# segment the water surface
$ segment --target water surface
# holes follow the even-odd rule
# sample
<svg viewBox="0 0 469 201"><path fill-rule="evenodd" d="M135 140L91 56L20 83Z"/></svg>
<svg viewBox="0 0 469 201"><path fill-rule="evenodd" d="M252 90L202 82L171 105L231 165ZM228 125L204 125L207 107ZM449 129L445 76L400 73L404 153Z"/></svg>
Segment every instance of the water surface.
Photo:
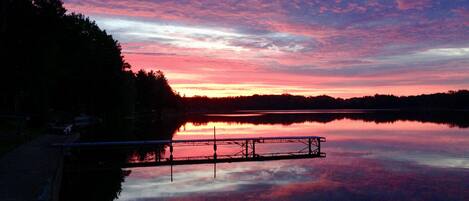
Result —
<svg viewBox="0 0 469 201"><path fill-rule="evenodd" d="M286 136L302 136L311 135L327 137L327 142L323 143L322 151L328 155L324 158L252 162L173 166L172 175L170 166L158 167L128 168L123 170L125 175L118 191L113 199L118 200L314 200L469 200L469 130L464 122L432 115L436 118L389 118L397 115L371 115L359 116L363 111L354 111L348 114L343 111L326 112L290 111L283 113L276 111L257 111L253 113L244 111L239 114L210 114L188 119L174 134L173 139L204 139L213 137L213 128L216 127L216 138ZM184 148L174 150L175 155L197 155L210 152L212 147L198 149ZM266 152L284 149L297 149L296 145L288 145L267 146L263 148ZM220 150L228 152L233 149Z"/></svg>

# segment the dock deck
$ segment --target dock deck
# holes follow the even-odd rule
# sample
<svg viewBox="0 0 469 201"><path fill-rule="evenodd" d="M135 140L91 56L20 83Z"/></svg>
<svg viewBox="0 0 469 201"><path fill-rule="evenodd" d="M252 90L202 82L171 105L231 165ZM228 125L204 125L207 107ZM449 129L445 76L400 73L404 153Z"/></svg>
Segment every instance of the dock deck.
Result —
<svg viewBox="0 0 469 201"><path fill-rule="evenodd" d="M157 140L135 141L119 141L97 142L82 142L55 144L53 146L59 146L68 149L92 149L113 148L117 149L128 148L154 147L156 150L169 149L169 157L162 157L158 153L152 161L134 161L126 163L123 167L140 167L153 166L197 164L235 162L276 160L325 157L325 153L321 152L321 143L326 141L325 137L313 136L286 136L284 137L262 137L240 138L226 138L216 139L215 137L211 139L194 139L172 140ZM293 151L280 152L260 153L256 152L256 147L260 144L273 144L276 143L295 143L304 145L301 149ZM177 147L182 147L184 146L213 146L213 151L211 154L198 156L185 156L173 157ZM227 154L218 154L217 150L219 146L228 146L228 145L240 147L235 153Z"/></svg>

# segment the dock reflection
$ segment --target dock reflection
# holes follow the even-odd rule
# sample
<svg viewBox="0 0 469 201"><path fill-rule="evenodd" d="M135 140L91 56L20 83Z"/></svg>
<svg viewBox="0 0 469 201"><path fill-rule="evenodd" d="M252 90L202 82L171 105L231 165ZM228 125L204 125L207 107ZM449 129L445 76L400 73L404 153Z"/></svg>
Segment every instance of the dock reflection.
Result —
<svg viewBox="0 0 469 201"><path fill-rule="evenodd" d="M295 137L279 137L257 138L238 138L218 139L180 140L170 141L169 146L170 154L168 158L162 158L160 154L154 154L157 155L148 161L148 157L143 158L143 160L135 160L135 156L133 160L128 160L124 167L142 167L153 166L176 165L204 164L209 163L224 163L254 161L263 161L289 159L313 158L320 157L325 157L325 153L321 152L321 142L325 142L325 138L314 136L299 136ZM192 147L207 146L213 146L213 153L209 154L193 156L186 156L174 157L175 147L183 147L186 146ZM256 152L256 145L263 144L263 145L274 144L282 143L289 144L299 144L303 145L300 149L280 152L271 151L266 153L262 153ZM234 146L238 149L232 149L230 153L217 154L218 146Z"/></svg>
<svg viewBox="0 0 469 201"><path fill-rule="evenodd" d="M267 137L245 138L232 138L214 139L171 140L137 141L93 142L85 142L61 144L55 146L61 146L71 153L69 156L74 157L72 153L93 152L105 150L115 150L115 153L123 153L122 151L147 149L142 158L142 152L134 151L127 152L127 160L123 163L118 163L119 167L125 168L132 167L140 167L174 165L205 164L208 163L224 163L254 161L261 161L325 157L325 153L321 152L321 143L326 141L325 137L313 136L290 136L286 137ZM290 147L297 147L295 149L276 151L275 148L271 148L266 152L256 152L256 148L262 145L268 147L280 144L284 144ZM180 147L189 148L189 152L182 150L182 154L176 157L174 155L175 149ZM200 150L200 147L212 147L212 152L198 152L195 150ZM229 149L224 149L220 155L219 147L229 147ZM165 152L169 148L169 156L165 158ZM196 155L190 155L195 151L200 154Z"/></svg>

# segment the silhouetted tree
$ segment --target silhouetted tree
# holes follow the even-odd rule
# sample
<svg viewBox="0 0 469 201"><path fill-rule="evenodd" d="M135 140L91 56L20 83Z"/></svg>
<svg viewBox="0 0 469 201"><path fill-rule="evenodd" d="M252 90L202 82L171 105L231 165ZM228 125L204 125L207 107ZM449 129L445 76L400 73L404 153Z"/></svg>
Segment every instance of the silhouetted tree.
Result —
<svg viewBox="0 0 469 201"><path fill-rule="evenodd" d="M138 97L139 107L142 111L152 110L178 106L179 99L172 90L162 72L149 72L143 78L140 71L136 76L130 69L130 65L124 61L118 41L97 26L95 22L80 14L66 14L66 10L60 0L6 0L1 2L0 51L6 53L1 55L2 65L0 80L0 112L30 113L45 120L49 114L59 111L74 114L84 112L102 117L105 121L114 122L134 112L135 101Z"/></svg>
<svg viewBox="0 0 469 201"><path fill-rule="evenodd" d="M145 70L141 70L136 73L135 79L137 90L137 110L140 112L149 112L160 111L164 108L177 108L179 105L179 98L173 91L169 85L167 80L162 71L152 71L146 72Z"/></svg>
<svg viewBox="0 0 469 201"><path fill-rule="evenodd" d="M434 109L469 109L469 91L464 90L458 91L451 91L447 93L441 93L413 96L403 96L399 97L391 95L380 95L359 97L346 99L330 97L325 95L308 97L302 96L295 96L286 94L280 95L259 95L234 97L214 98L203 97L199 96L183 98L184 104L187 110L196 111L219 110L232 110L255 109L270 109L274 110L279 109Z"/></svg>

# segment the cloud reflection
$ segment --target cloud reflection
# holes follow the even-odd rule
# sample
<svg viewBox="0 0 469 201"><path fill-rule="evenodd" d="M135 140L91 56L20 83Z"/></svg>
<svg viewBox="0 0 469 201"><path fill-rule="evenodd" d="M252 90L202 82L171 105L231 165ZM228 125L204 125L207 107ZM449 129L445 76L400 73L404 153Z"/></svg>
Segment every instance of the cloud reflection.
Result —
<svg viewBox="0 0 469 201"><path fill-rule="evenodd" d="M197 125L187 124L185 130L180 130L175 139L193 138L211 132L214 126L220 127L220 137L235 136L234 130L261 136L277 135L282 132L286 135L314 133L326 137L328 141L323 144L323 151L327 153L327 157L320 159L291 160L260 162L230 163L217 164L216 178L214 178L213 165L174 166L174 182L170 182L170 167L133 168L131 175L126 178L119 200L272 200L311 200L315 199L340 200L395 200L417 198L425 200L465 200L469 195L468 189L469 185L468 146L469 146L468 129L451 128L444 125L409 121L397 121L393 123L383 124L346 119L341 119L324 124L311 122L287 125L262 125L215 122ZM270 148L277 150L281 147Z"/></svg>

